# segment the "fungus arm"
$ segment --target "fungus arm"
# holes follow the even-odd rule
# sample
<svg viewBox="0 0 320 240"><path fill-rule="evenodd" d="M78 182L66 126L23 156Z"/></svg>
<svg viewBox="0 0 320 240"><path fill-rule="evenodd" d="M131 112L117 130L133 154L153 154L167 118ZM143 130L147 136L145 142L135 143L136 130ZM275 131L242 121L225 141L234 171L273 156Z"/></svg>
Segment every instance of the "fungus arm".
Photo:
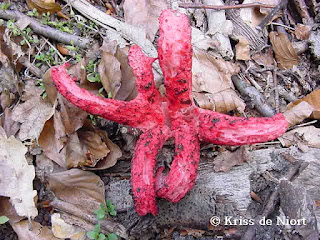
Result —
<svg viewBox="0 0 320 240"><path fill-rule="evenodd" d="M159 62L165 79L166 95L169 101L169 109L175 111L192 105L193 101L191 96L192 86L192 74L191 70L192 66L191 30L189 20L186 15L183 14L176 11L166 10L162 12L162 13L159 19L160 25L160 37L158 43Z"/></svg>
<svg viewBox="0 0 320 240"><path fill-rule="evenodd" d="M170 168L170 173L166 176L163 172L164 168L159 168L156 175L156 182L157 196L168 200L172 202L177 202L181 200L189 191L194 185L197 175L197 171L198 165L200 158L200 146L198 137L195 133L193 128L187 125L181 125L175 132L175 156Z"/></svg>
<svg viewBox="0 0 320 240"><path fill-rule="evenodd" d="M166 140L169 138L170 131L166 128L156 128L147 131L141 135L136 145L134 156L132 160L131 174L132 188L135 204L135 208L137 212L140 216L146 215L148 213L157 214L157 210L155 188L155 180L154 171L156 160L156 156Z"/></svg>
<svg viewBox="0 0 320 240"><path fill-rule="evenodd" d="M234 117L212 111L201 109L199 109L199 135L201 140L207 141L215 144L224 145L243 145L256 143L269 141L277 138L285 132L289 125L282 113L277 114L271 118L264 117L260 118L252 118Z"/></svg>

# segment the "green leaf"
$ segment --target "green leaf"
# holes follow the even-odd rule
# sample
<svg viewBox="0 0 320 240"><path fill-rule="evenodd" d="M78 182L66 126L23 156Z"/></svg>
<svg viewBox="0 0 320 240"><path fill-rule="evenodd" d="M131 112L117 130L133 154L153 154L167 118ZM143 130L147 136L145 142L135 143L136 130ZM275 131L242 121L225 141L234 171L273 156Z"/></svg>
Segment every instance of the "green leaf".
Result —
<svg viewBox="0 0 320 240"><path fill-rule="evenodd" d="M114 210L115 211L111 211L108 213L112 216L116 216L117 214L118 213Z"/></svg>
<svg viewBox="0 0 320 240"><path fill-rule="evenodd" d="M9 222L9 218L6 216L0 216L0 224L3 224L7 222L8 220Z"/></svg>
<svg viewBox="0 0 320 240"><path fill-rule="evenodd" d="M87 237L90 239L96 239L98 237L98 233L94 231L91 231L87 232Z"/></svg>
<svg viewBox="0 0 320 240"><path fill-rule="evenodd" d="M107 235L108 240L118 240L118 236L116 234L112 233L108 234Z"/></svg>
<svg viewBox="0 0 320 240"><path fill-rule="evenodd" d="M102 233L100 233L98 239L99 240L105 240L106 238L106 236Z"/></svg>
<svg viewBox="0 0 320 240"><path fill-rule="evenodd" d="M96 224L94 230L96 233L100 233L101 228L100 224Z"/></svg>

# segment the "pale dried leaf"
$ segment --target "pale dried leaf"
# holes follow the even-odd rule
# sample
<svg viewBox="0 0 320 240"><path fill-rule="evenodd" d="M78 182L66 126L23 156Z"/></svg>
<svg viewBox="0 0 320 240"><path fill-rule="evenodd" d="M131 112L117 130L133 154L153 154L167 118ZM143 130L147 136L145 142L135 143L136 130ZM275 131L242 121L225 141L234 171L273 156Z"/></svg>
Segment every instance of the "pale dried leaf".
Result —
<svg viewBox="0 0 320 240"><path fill-rule="evenodd" d="M242 8L240 11L240 17L243 21L249 25L254 26L258 26L263 19L264 19L267 14L271 12L271 9L269 8L261 8L257 7L253 8L254 7L250 8ZM269 4L276 5L281 1L279 0L244 0L242 4L256 3ZM277 16L278 15L274 16L277 17Z"/></svg>
<svg viewBox="0 0 320 240"><path fill-rule="evenodd" d="M289 104L288 107L289 109L299 104L304 101L305 102L306 102L312 106L314 108L312 113L310 117L316 119L320 119L320 89L316 90L315 90L309 94L305 96L305 97L294 102ZM307 117L309 117L308 115Z"/></svg>
<svg viewBox="0 0 320 240"><path fill-rule="evenodd" d="M231 80L231 76L239 72L240 68L236 64L223 60L222 58L216 57L204 51L194 50L192 62L192 80L193 91L198 92L206 92L214 94L230 88L234 88Z"/></svg>
<svg viewBox="0 0 320 240"><path fill-rule="evenodd" d="M25 220L11 225L18 236L19 240L31 240L29 239L36 240L61 240L61 239L54 237L51 230L46 226L42 226L39 222L32 221L32 228L30 231L29 226L29 221Z"/></svg>
<svg viewBox="0 0 320 240"><path fill-rule="evenodd" d="M270 32L269 35L272 46L275 53L276 61L277 59L278 67L281 69L289 69L293 67L294 65L298 65L300 60L296 52L287 36L284 33Z"/></svg>
<svg viewBox="0 0 320 240"><path fill-rule="evenodd" d="M90 214L95 210L98 209L101 203L105 203L105 195L104 184L98 176L91 172L78 169L73 169L58 173L54 173L48 176L49 188L54 192L55 196L61 200L72 204L86 212Z"/></svg>
<svg viewBox="0 0 320 240"><path fill-rule="evenodd" d="M244 112L245 106L246 106L242 99L240 98L239 97L233 89L227 89L220 92L214 94L206 93L199 93L193 92L193 96L200 107L204 109L207 109L219 112L224 113L234 110L236 110L240 112Z"/></svg>
<svg viewBox="0 0 320 240"><path fill-rule="evenodd" d="M12 136L8 138L2 135L0 138L0 174L1 178L0 185L0 196L10 197L11 202L14 206L17 213L20 216L32 217L33 218L39 214L35 205L34 198L38 193L33 189L33 180L35 176L35 170L33 165L29 165L25 157L27 149L21 142L17 140Z"/></svg>
<svg viewBox="0 0 320 240"><path fill-rule="evenodd" d="M83 229L77 226L73 225L67 223L61 218L59 213L53 213L51 217L52 231L53 235L58 238L61 239L71 238L72 239L78 239L78 240L82 239L84 240L85 238L86 231Z"/></svg>
<svg viewBox="0 0 320 240"><path fill-rule="evenodd" d="M12 113L12 119L16 121L21 123L21 127L18 135L21 140L34 139L38 138L43 128L46 121L51 118L54 113L54 108L49 101L41 97L42 90L34 85L33 83L28 82L25 88L25 92L22 98L25 102L15 107Z"/></svg>
<svg viewBox="0 0 320 240"><path fill-rule="evenodd" d="M296 144L301 144L306 145L311 147L320 148L320 129L313 126L305 126L307 127L302 127L294 129L284 134L280 137L279 136L279 140L283 146L288 147L289 147Z"/></svg>
<svg viewBox="0 0 320 240"><path fill-rule="evenodd" d="M274 65L274 60L273 53L271 48L269 48L264 52L257 52L253 55L252 56L252 60L253 60L259 65L262 67L273 67Z"/></svg>
<svg viewBox="0 0 320 240"><path fill-rule="evenodd" d="M153 41L156 34L159 26L158 19L163 9L169 8L166 0L126 0L123 6L124 12L125 22L132 25L137 26L143 29L146 32L148 40Z"/></svg>
<svg viewBox="0 0 320 240"><path fill-rule="evenodd" d="M11 93L6 89L5 90L4 89L0 95L0 105L2 109L3 110L4 110L8 107L13 103L15 99L15 95Z"/></svg>
<svg viewBox="0 0 320 240"><path fill-rule="evenodd" d="M301 40L305 40L309 39L311 30L312 28L313 27L309 25L305 25L298 23L295 28L295 34L297 38L297 39Z"/></svg>
<svg viewBox="0 0 320 240"><path fill-rule="evenodd" d="M235 47L236 51L236 59L239 60L250 60L250 49L248 40L244 37L243 36L239 36L238 38L239 42L237 43Z"/></svg>
<svg viewBox="0 0 320 240"><path fill-rule="evenodd" d="M219 153L219 154L214 160L214 165L215 163L214 170L217 172L225 172L229 171L233 166L243 165L242 164L250 159L248 149L249 148L245 146L241 146L239 149L233 152L227 151Z"/></svg>
<svg viewBox="0 0 320 240"><path fill-rule="evenodd" d="M114 42L108 43L104 42L104 44L102 47L103 51L101 61L99 65L98 66L98 71L100 75L101 82L104 88L107 93L111 93L112 98L114 98L119 90L121 83L122 75L120 66L120 62L118 60L114 55L116 51L117 47Z"/></svg>
<svg viewBox="0 0 320 240"><path fill-rule="evenodd" d="M302 121L310 116L314 110L313 106L308 103L309 102L304 101L300 101L297 105L291 105L291 107L289 107L289 109L284 112L284 116L285 116L288 123L292 126L296 125L298 123L302 122Z"/></svg>

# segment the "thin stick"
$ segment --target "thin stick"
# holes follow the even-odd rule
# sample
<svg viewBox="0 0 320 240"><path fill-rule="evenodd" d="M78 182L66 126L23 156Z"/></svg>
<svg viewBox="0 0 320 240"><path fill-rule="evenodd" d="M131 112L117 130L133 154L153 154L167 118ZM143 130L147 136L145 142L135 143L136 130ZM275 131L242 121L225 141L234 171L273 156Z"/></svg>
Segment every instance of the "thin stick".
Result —
<svg viewBox="0 0 320 240"><path fill-rule="evenodd" d="M278 84L278 80L275 68L273 71L273 80L274 84L275 98L275 103L276 113L279 113L280 108L279 97Z"/></svg>
<svg viewBox="0 0 320 240"><path fill-rule="evenodd" d="M287 6L288 2L288 0L281 0L279 4L275 6L272 10L261 22L257 27L260 31L270 22L279 11Z"/></svg>
<svg viewBox="0 0 320 240"><path fill-rule="evenodd" d="M181 8L200 8L207 9L222 10L231 9L250 8L258 7L269 8L274 8L275 6L275 5L256 3L245 4L233 5L214 5L196 4L184 4L182 3L178 5Z"/></svg>

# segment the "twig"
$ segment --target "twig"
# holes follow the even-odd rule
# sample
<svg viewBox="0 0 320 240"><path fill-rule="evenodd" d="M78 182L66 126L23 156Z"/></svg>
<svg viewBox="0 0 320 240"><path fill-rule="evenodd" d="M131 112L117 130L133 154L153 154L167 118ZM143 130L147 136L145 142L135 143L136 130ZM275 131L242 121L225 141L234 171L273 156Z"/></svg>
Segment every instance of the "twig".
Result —
<svg viewBox="0 0 320 240"><path fill-rule="evenodd" d="M61 59L63 62L64 64L66 62L65 58L64 58L54 45L51 44L50 41L49 42L46 38L42 37L42 38L50 47L54 49L57 54Z"/></svg>
<svg viewBox="0 0 320 240"><path fill-rule="evenodd" d="M261 32L262 30L274 17L281 9L286 7L288 3L288 0L281 0L279 4L275 6L272 10L261 22L257 27Z"/></svg>
<svg viewBox="0 0 320 240"><path fill-rule="evenodd" d="M0 10L0 18L8 20L10 19L17 20L21 18L26 18L30 21L30 25L29 25L33 30L36 33L44 36L51 39L67 44L72 44L79 47L83 48L87 48L89 46L90 40L88 39L62 32L58 30L48 26L42 24L38 21L34 19L29 17L24 14L17 11L5 10L7 11Z"/></svg>
<svg viewBox="0 0 320 240"><path fill-rule="evenodd" d="M267 8L274 8L275 6L275 5L256 3L245 4L233 5L214 5L196 4L185 4L181 3L180 5L179 3L179 7L184 8L202 8L207 9L222 10L231 9L250 8L260 7Z"/></svg>
<svg viewBox="0 0 320 240"><path fill-rule="evenodd" d="M274 85L275 99L275 103L276 113L278 113L280 109L279 97L278 84L278 80L276 72L276 69L274 69L273 72L273 81Z"/></svg>
<svg viewBox="0 0 320 240"><path fill-rule="evenodd" d="M295 29L291 27L287 26L283 24L272 22L266 25L274 25L283 27L293 31L295 31Z"/></svg>
<svg viewBox="0 0 320 240"><path fill-rule="evenodd" d="M272 117L275 113L275 112L265 101L262 95L258 92L256 88L250 85L244 81L240 78L240 75L233 75L231 78L235 86L240 92L240 93L250 97L252 102L254 106L258 111L260 113L264 116L268 117Z"/></svg>

